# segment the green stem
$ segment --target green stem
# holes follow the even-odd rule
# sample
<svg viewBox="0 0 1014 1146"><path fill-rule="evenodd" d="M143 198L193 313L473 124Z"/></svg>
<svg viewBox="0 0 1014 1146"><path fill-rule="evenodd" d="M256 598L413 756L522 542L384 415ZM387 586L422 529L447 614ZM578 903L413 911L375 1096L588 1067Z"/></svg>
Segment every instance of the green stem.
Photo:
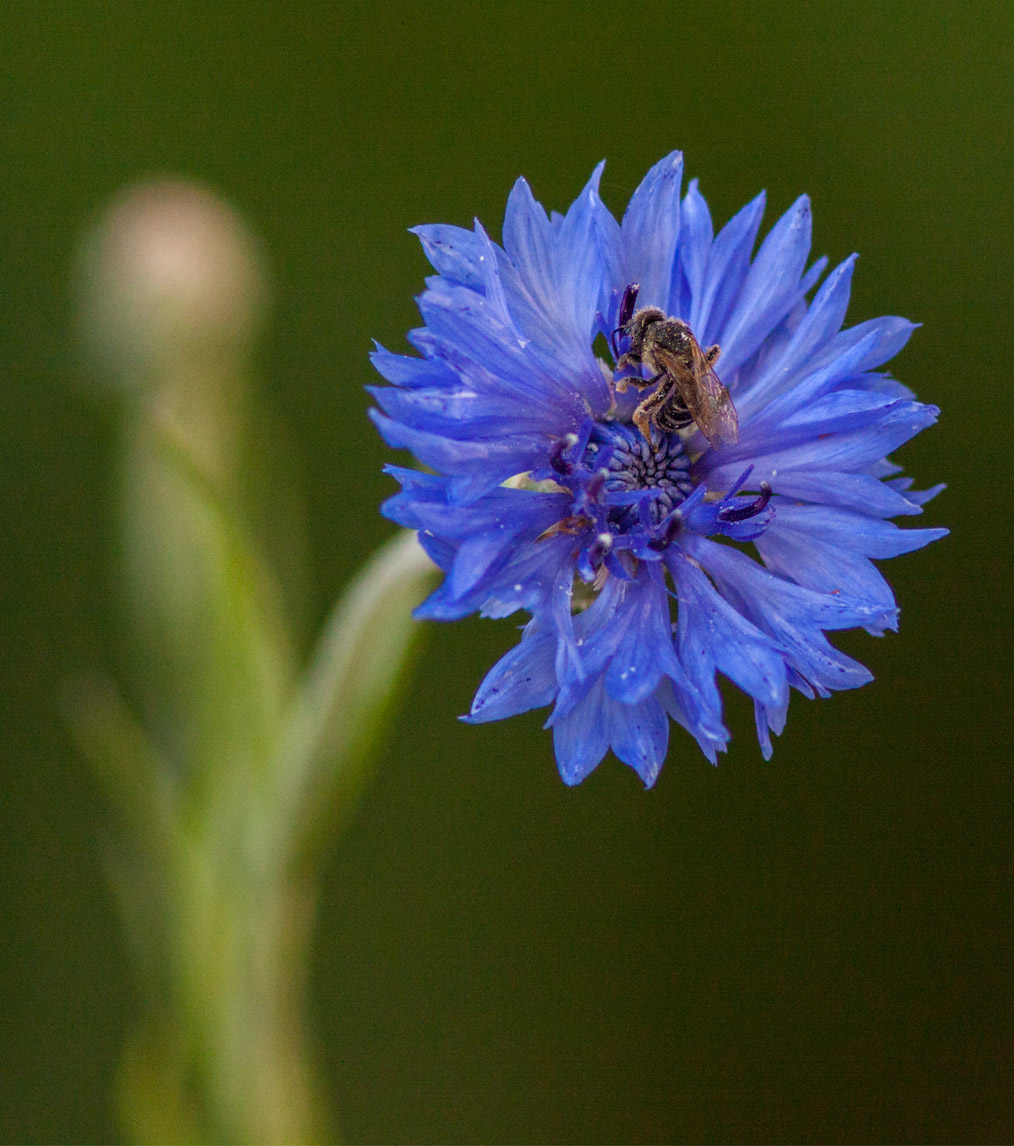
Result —
<svg viewBox="0 0 1014 1146"><path fill-rule="evenodd" d="M313 1062L312 1039L306 1025L305 984L311 946L319 859L356 802L366 781L376 742L420 627L410 617L437 574L410 533L393 538L369 560L338 602L273 740L277 750L241 769L239 753L214 778L186 772L175 777L109 685L92 682L76 691L70 714L78 739L129 830L113 859L112 876L138 955L147 1015L124 1055L119 1108L130 1138L150 1142L318 1142L335 1140ZM233 611L258 628L258 596L238 555L234 568ZM240 535L223 527L227 547L242 550ZM231 688L243 687L243 665L238 664Z"/></svg>

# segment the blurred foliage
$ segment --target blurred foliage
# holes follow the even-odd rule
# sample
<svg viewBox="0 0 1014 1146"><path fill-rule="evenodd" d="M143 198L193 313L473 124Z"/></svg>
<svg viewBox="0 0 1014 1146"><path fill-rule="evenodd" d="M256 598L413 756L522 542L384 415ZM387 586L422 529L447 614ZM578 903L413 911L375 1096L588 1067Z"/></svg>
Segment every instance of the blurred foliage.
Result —
<svg viewBox="0 0 1014 1146"><path fill-rule="evenodd" d="M113 1076L139 1001L102 872L107 815L60 722L56 700L65 681L98 664L115 670L124 660L112 607L115 438L110 408L88 390L72 350L71 261L82 230L124 182L164 172L195 178L236 202L268 252L277 302L271 335L257 363L267 402L287 423L308 508L311 577L303 648L361 558L391 531L375 509L392 484L379 472L386 452L365 420L369 337L399 349L427 266L406 227L422 221L483 222L496 234L510 183L522 172L548 207L566 206L605 155L604 197L618 208L653 160L678 145L719 219L766 185L773 218L803 189L813 196L817 253L861 252L849 320L896 312L924 323L894 369L944 416L900 455L922 484L951 483L926 516L952 536L887 568L903 611L900 634L878 642L857 634L840 641L874 669L869 688L812 705L797 697L770 765L751 742L749 712L730 695L734 749L715 771L678 737L653 792L613 761L573 792L559 783L538 715L478 729L456 723L484 671L511 640L504 623L470 622L437 630L371 789L328 865L311 987L328 1082L350 1140L996 1140L1010 1137L1011 772L1007 758L1010 533L1001 503L1012 411L1005 366L1012 337L1010 200L1013 9L1006 3L806 4L494 5L156 4L9 1L0 7L2 348L5 378L0 390L0 614L3 618L0 804L3 887L0 1138L10 1141L106 1141L114 1139Z"/></svg>

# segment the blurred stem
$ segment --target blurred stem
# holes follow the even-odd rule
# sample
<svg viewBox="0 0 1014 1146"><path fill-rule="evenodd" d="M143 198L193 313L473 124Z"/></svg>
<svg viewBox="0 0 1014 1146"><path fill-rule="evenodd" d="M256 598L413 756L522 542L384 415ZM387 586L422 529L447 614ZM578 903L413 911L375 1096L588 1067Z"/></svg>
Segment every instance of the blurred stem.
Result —
<svg viewBox="0 0 1014 1146"><path fill-rule="evenodd" d="M110 876L137 959L146 1012L125 1052L119 1090L121 1114L129 1139L147 1142L307 1143L333 1140L304 1007L320 856L363 789L376 740L419 628L410 618L436 572L412 536L403 534L379 549L338 602L304 674L296 665L297 642L285 604L300 576L290 504L270 431L257 438L246 364L266 292L256 247L235 215L214 196L186 184L156 184L127 190L85 248L83 305L85 337L101 367L118 381L123 400L122 564L130 662L128 695L140 706L140 720L109 682L87 682L67 697L76 737L126 829L110 853Z"/></svg>
<svg viewBox="0 0 1014 1146"><path fill-rule="evenodd" d="M284 724L276 773L280 782L278 796L286 810L283 819L298 826L292 837L300 843L303 853L292 858L298 870L312 869L327 841L353 809L368 778L377 733L394 702L396 688L417 627L411 614L435 583L437 570L410 531L402 531L379 549L360 570L334 608Z"/></svg>
<svg viewBox="0 0 1014 1146"><path fill-rule="evenodd" d="M370 559L339 600L303 677L288 690L290 700L275 717L278 669L285 661L272 581L230 500L176 434L147 427L151 464L166 467L181 506L198 510L222 569L216 621L230 635L231 652L213 674L224 730L231 755L218 761L202 753L224 733L222 724L195 743L204 765L186 769L161 873L156 866L141 889L160 882L168 891L164 902L166 944L168 997L152 1008L145 1033L133 1042L122 1077L121 1110L132 1137L147 1141L192 1139L195 1126L203 1142L312 1142L333 1140L304 1022L305 985L314 918L318 862L337 825L347 818L368 777L375 739L418 630L410 615L433 582L436 570L409 532L395 537ZM242 728L227 715L235 703L250 719ZM125 914L145 920L144 912L129 904ZM114 755L124 747L122 735L106 752ZM181 1117L170 1134L175 1109Z"/></svg>
<svg viewBox="0 0 1014 1146"><path fill-rule="evenodd" d="M144 840L162 856L167 852L172 813L171 794L166 785L166 769L156 750L126 707L112 682L100 677L78 680L64 691L64 708L79 750L91 766L109 799L137 841Z"/></svg>
<svg viewBox="0 0 1014 1146"><path fill-rule="evenodd" d="M412 534L400 534L375 554L340 599L292 699L287 730L273 768L246 774L244 784L210 789L198 785L189 797L175 802L158 795L165 771L109 685L92 684L75 691L71 717L80 743L133 830L126 845L139 853L115 881L140 954L149 995L147 1019L126 1050L120 1088L120 1112L131 1140L154 1142L318 1142L335 1140L313 1065L312 1040L305 1026L305 987L315 913L317 862L335 824L345 821L367 778L377 731L418 630L410 615L436 573Z"/></svg>
<svg viewBox="0 0 1014 1146"><path fill-rule="evenodd" d="M191 1065L190 1087L199 1094L205 1142L317 1142L335 1140L328 1126L328 1103L323 1101L312 1064L311 1038L304 1024L305 981L314 915L315 894L312 878L298 879L275 867L267 855L260 864L254 855L223 854L222 842L213 833L203 838L181 838L175 854L180 916L176 942L178 1006L188 1042L187 1059Z"/></svg>

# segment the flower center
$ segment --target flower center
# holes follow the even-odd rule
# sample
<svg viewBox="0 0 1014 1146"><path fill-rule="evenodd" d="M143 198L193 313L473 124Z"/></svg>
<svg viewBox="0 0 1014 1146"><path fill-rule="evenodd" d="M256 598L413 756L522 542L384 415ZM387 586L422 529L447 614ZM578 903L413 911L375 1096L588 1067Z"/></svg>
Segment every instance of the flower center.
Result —
<svg viewBox="0 0 1014 1146"><path fill-rule="evenodd" d="M690 463L679 435L658 433L650 444L638 430L621 422L597 425L585 452L585 463L591 470L603 465L607 472L603 488L610 494L630 495L631 501L609 498L618 512L613 521L622 528L633 510L635 518L638 491L658 491L650 500L650 514L653 521L659 521L688 496L694 487L689 474Z"/></svg>
<svg viewBox="0 0 1014 1146"><path fill-rule="evenodd" d="M569 512L540 535L539 541L564 535L577 537L576 573L594 595L590 598L581 597L580 608L590 603L611 572L629 581L640 559L660 560L680 530L682 519L679 507L694 491L689 459L678 434L653 430L650 443L640 430L622 421L595 423L587 421L579 433L568 434L551 445L547 469L535 472L536 483L548 481L552 492L570 492Z"/></svg>

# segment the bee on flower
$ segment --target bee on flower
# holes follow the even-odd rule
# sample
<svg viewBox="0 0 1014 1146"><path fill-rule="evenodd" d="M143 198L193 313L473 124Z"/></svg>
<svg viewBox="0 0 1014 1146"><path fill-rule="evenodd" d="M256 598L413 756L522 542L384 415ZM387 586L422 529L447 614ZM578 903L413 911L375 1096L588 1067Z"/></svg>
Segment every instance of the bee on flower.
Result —
<svg viewBox="0 0 1014 1146"><path fill-rule="evenodd" d="M826 631L862 627L877 636L898 626L895 597L872 561L918 549L948 531L898 528L889 518L916 514L943 486L917 493L887 455L936 419L938 411L880 369L905 345L914 325L894 316L843 328L855 255L833 270L817 289L827 260L809 266L811 219L807 197L799 198L753 253L765 206L761 194L717 232L695 180L681 200L682 156L674 152L649 171L618 223L598 195L602 164L566 214L547 214L521 178L509 197L500 245L483 231L436 224L415 229L436 272L418 301L424 325L408 334L416 356L376 349L372 362L390 385L370 388L380 408L372 417L390 446L409 450L428 470L387 467L403 488L383 506L386 516L411 529L447 577L417 613L438 620L530 613L521 641L488 672L465 719L483 723L548 705L560 775L571 785L584 779L610 750L651 786L667 753L670 717L690 732L712 763L729 742L716 675L725 675L754 700L758 740L766 759L785 724L790 688L811 697L868 683L871 673L828 643Z"/></svg>

